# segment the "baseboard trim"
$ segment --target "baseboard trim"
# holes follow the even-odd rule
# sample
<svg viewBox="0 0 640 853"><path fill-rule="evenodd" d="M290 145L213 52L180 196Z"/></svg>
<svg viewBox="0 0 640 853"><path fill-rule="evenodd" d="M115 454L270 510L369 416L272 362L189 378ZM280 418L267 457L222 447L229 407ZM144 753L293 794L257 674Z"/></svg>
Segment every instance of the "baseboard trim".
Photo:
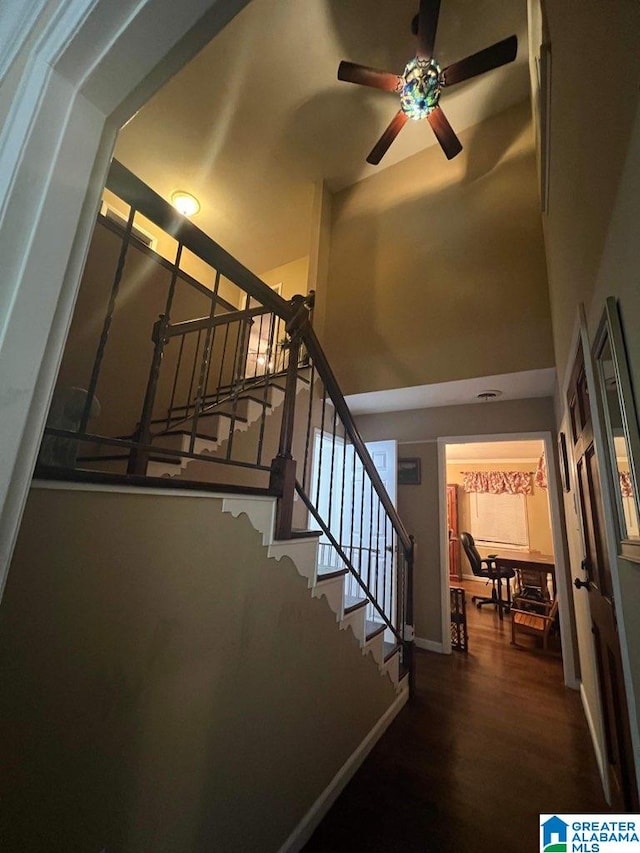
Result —
<svg viewBox="0 0 640 853"><path fill-rule="evenodd" d="M443 644L439 642L417 637L416 636L415 642L416 647L425 650L442 654L444 654Z"/></svg>
<svg viewBox="0 0 640 853"><path fill-rule="evenodd" d="M310 838L314 831L342 791L363 762L371 750L406 703L409 696L408 685L403 690L336 774L279 850L279 853L299 853Z"/></svg>
<svg viewBox="0 0 640 853"><path fill-rule="evenodd" d="M590 733L603 789L604 796L608 804L611 804L608 776L604 758L597 735L595 725L584 686L581 682L580 684L580 694L585 715Z"/></svg>

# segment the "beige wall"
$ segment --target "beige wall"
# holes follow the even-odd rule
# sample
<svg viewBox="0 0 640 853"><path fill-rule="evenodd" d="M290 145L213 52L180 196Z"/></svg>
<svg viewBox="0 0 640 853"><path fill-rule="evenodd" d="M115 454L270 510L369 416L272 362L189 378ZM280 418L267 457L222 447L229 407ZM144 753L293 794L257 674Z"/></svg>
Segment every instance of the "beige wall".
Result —
<svg viewBox="0 0 640 853"><path fill-rule="evenodd" d="M175 262L178 245L176 240L150 220L137 212L133 223L155 239L154 251L171 263ZM180 268L199 283L210 289L214 289L216 277L216 271L196 255L187 249L183 249L180 259ZM232 282L222 277L217 288L220 296L238 308L244 307L244 300L245 294ZM104 202L126 220L129 214L129 206L111 191L105 188L102 197ZM197 213L192 220L194 225L200 226Z"/></svg>
<svg viewBox="0 0 640 853"><path fill-rule="evenodd" d="M632 0L603 4L595 0L567 4L545 3L551 43L552 63L550 199L544 226L556 354L560 381L566 378L575 354L570 347L581 301L585 306L591 340L602 314L606 296L618 297L636 399L640 397L640 336L636 333L640 323L640 258L636 224L640 219L640 121L638 113L638 86L640 79L640 6ZM640 771L640 736L637 713L640 703L640 578L638 566L618 558L616 568L619 593L615 608L627 666L627 690L631 713L636 765ZM584 694L598 734L601 752L605 750L600 711L588 599L578 590L574 595ZM588 75L583 74L585 45L596 45L600 56L615 57L616 83L609 97L602 99L594 112L594 92ZM584 552L573 493L564 500L572 574L582 577L580 565ZM566 401L558 399L559 420L566 416ZM617 551L617 542L610 542L610 549Z"/></svg>
<svg viewBox="0 0 640 853"><path fill-rule="evenodd" d="M351 631L340 631L325 599L314 599L290 559L268 560L260 536L243 516L235 520L222 512L216 499L181 496L34 489L30 495L0 615L0 706L11 735L0 739L3 850L99 850L267 853L276 851L397 695L390 682L361 651Z"/></svg>
<svg viewBox="0 0 640 853"><path fill-rule="evenodd" d="M328 286L326 297L323 344L346 394L553 366L553 354L546 272L529 105L523 102L460 135L466 150L448 164L436 145L339 193L334 197Z"/></svg>
<svg viewBox="0 0 640 853"><path fill-rule="evenodd" d="M404 457L420 457L422 465L422 481L420 486L398 486L398 505L399 513L409 532L415 535L418 548L415 566L415 623L417 636L435 643L442 643L441 608L440 526L440 498L438 486L438 437L504 434L555 430L553 402L551 398L531 399L446 407L373 415L360 415L356 421L365 441L395 439L399 442L398 455Z"/></svg>
<svg viewBox="0 0 640 853"><path fill-rule="evenodd" d="M536 469L537 459L528 462L490 463L470 462L460 463L447 463L447 484L458 484L458 532L465 530L470 532L471 494L464 491L462 487L464 471L523 471L532 473L532 493L525 497L530 550L545 554L553 554L553 547L547 490L536 486L533 475ZM469 573L470 569L463 554L461 554L463 573Z"/></svg>
<svg viewBox="0 0 640 853"><path fill-rule="evenodd" d="M579 301L589 302L594 288L638 102L638 82L640 78L640 7L635 0L620 0L613 4L592 0L572 0L567 4L544 2L551 40L552 67L550 188L549 210L544 223L555 345L560 377L570 357L568 350ZM584 73L585 51L595 46L600 57L615 57L616 84L608 97L600 99L595 94L590 75ZM616 281L609 281L609 287L618 288ZM598 108L594 114L594 95Z"/></svg>
<svg viewBox="0 0 640 853"><path fill-rule="evenodd" d="M309 257L305 256L260 274L260 278L267 284L272 287L278 283L282 283L282 289L281 293L282 297L288 300L295 294L307 294L309 267Z"/></svg>

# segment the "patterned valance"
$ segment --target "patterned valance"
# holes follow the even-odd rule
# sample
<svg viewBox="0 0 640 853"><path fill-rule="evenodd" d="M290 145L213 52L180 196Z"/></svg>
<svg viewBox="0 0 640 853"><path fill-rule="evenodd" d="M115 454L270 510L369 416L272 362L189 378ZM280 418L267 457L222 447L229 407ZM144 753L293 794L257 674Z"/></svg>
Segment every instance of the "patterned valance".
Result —
<svg viewBox="0 0 640 853"><path fill-rule="evenodd" d="M545 455L543 452L539 459L534 477L535 485L540 488L547 489L548 487L546 462Z"/></svg>
<svg viewBox="0 0 640 853"><path fill-rule="evenodd" d="M619 472L620 483L621 493L622 497L629 497L633 496L633 486L631 478L630 472Z"/></svg>
<svg viewBox="0 0 640 853"><path fill-rule="evenodd" d="M532 493L531 472L511 471L472 472L463 472L463 487L465 492L475 492L497 494L523 494L528 495Z"/></svg>

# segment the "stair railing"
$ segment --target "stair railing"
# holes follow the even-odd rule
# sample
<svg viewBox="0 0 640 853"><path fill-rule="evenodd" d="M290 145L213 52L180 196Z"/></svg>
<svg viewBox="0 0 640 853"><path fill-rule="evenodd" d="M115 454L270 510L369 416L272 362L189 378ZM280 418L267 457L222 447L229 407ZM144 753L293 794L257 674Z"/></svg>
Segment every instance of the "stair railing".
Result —
<svg viewBox="0 0 640 853"><path fill-rule="evenodd" d="M414 546L382 482L309 320L314 300L297 295L289 303L115 160L108 175L107 188L131 206L82 414L73 429L50 425L46 431L50 438L74 443L74 448L100 447L99 455L83 458L105 463L124 458L127 476L149 477L151 464L190 460L209 463L209 483L263 489L278 497L276 537L287 540L300 528L318 527L326 573L344 573L350 601L367 601L367 618L392 647L401 646L403 665L411 671L412 638L407 627L413 624L412 599ZM133 434L115 436L88 431L94 395L100 388L100 375L138 212L176 240L177 248L165 310L152 328L153 351L139 421ZM188 250L216 271L208 316L173 324L170 314L181 257ZM235 304L218 296L222 279L238 288ZM248 401L261 412L251 427L240 406ZM252 367L251 336L259 342ZM106 457L102 447L114 452Z"/></svg>

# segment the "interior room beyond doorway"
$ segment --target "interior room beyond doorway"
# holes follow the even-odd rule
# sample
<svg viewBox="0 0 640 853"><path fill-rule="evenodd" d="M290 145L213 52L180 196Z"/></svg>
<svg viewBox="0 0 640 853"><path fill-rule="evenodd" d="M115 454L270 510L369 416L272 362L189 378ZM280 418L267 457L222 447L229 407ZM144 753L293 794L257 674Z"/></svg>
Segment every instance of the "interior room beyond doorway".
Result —
<svg viewBox="0 0 640 853"><path fill-rule="evenodd" d="M450 587L464 590L467 611L473 610L473 619L467 619L467 631L470 644L480 623L487 629L493 624L504 642L515 643L528 653L546 652L561 658L553 536L543 439L446 444L447 565Z"/></svg>

